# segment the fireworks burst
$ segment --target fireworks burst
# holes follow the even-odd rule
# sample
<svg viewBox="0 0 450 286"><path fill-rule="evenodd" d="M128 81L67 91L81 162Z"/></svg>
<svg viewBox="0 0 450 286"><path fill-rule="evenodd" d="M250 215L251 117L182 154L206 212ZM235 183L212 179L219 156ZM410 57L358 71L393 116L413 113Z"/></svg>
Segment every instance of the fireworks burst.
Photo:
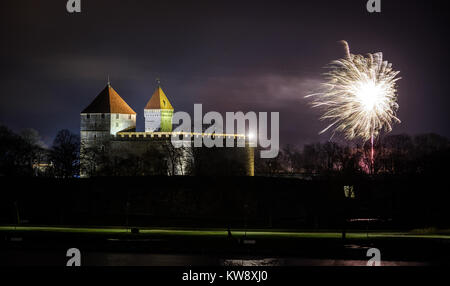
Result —
<svg viewBox="0 0 450 286"><path fill-rule="evenodd" d="M401 122L395 115L398 109L396 89L396 82L400 79L396 76L400 73L392 69L392 64L384 60L381 52L365 56L351 54L347 42L343 41L346 52L346 58L333 61L330 65L330 71L325 73L326 81L322 86L323 90L318 93L306 96L313 98L312 106L325 110L320 120L330 120L331 122L320 134L334 127L333 135L337 132L342 132L347 139L361 138L366 141L378 135L383 130L390 133L394 122Z"/></svg>

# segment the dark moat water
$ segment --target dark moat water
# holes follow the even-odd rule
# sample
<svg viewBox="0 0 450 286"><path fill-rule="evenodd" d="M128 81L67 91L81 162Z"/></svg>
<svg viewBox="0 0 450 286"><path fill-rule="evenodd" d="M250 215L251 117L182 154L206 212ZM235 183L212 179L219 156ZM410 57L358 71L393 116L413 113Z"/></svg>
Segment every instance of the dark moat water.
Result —
<svg viewBox="0 0 450 286"><path fill-rule="evenodd" d="M319 258L287 257L261 257L257 256L233 257L231 258L222 256L220 257L205 255L167 254L131 253L93 252L89 252L82 255L82 266L366 266L369 258L365 259L349 259ZM0 265L11 266L21 266L19 265L32 266L36 265L43 266L64 266L68 259L62 251L37 251L10 250L0 253ZM385 261L381 260L381 266L425 266L431 264L427 262L411 261Z"/></svg>

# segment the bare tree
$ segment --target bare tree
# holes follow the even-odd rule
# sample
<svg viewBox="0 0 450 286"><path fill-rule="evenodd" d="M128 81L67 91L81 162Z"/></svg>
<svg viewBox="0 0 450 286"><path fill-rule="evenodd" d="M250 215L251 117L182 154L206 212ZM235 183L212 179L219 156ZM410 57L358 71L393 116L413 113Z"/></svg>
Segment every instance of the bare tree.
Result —
<svg viewBox="0 0 450 286"><path fill-rule="evenodd" d="M54 168L54 172L57 177L70 178L79 175L79 159L80 141L79 136L65 129L58 132L52 146L51 151L51 158Z"/></svg>
<svg viewBox="0 0 450 286"><path fill-rule="evenodd" d="M178 174L182 174L183 170L184 150L181 146L181 148L176 148L172 143L170 140L166 140L162 145L164 149L167 159L168 159L169 175L173 176Z"/></svg>
<svg viewBox="0 0 450 286"><path fill-rule="evenodd" d="M0 126L0 175L15 176L31 176L34 174L33 169L33 165L42 155L43 149L35 144L35 142L16 134L4 126Z"/></svg>

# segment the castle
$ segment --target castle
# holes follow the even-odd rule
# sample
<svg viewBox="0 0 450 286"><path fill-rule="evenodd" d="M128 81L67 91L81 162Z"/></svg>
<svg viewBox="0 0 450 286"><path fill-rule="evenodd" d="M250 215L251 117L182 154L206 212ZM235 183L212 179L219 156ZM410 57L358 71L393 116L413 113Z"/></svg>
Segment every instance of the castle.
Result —
<svg viewBox="0 0 450 286"><path fill-rule="evenodd" d="M209 175L239 175L254 176L254 149L246 144L246 148L214 148L209 150L205 147L197 148L191 147L175 148L171 143L172 136L179 135L172 132L172 119L174 112L174 108L158 83L154 92L144 108L145 132L136 132L136 118L137 114L113 88L109 82L99 95L80 113L80 131L81 147L80 154L81 176L85 177L101 175ZM192 140L197 136L231 137L235 140L246 140L246 136L238 134L226 134L182 133L182 140Z"/></svg>

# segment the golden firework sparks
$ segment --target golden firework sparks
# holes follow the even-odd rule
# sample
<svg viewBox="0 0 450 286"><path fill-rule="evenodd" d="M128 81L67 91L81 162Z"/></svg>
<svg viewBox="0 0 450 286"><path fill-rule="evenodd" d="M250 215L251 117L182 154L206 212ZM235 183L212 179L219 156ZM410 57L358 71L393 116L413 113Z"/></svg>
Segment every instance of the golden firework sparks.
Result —
<svg viewBox="0 0 450 286"><path fill-rule="evenodd" d="M325 73L325 81L322 85L321 92L306 96L313 98L312 106L325 110L320 120L332 121L320 134L334 127L333 133L342 132L347 139L361 138L367 141L377 135L382 131L391 132L393 122L401 122L395 115L398 109L396 83L401 78L397 77L399 71L393 70L391 62L383 61L383 56L381 52L367 55L367 56L351 54L347 42L342 41L346 50L346 57L331 62L329 72Z"/></svg>

